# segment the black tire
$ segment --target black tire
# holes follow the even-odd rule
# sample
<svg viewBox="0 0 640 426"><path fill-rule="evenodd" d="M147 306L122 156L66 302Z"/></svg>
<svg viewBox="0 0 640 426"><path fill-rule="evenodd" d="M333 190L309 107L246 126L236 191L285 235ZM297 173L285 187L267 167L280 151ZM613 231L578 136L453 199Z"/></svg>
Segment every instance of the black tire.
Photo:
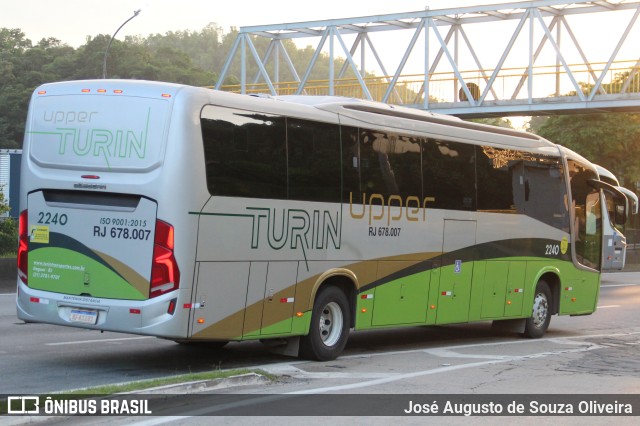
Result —
<svg viewBox="0 0 640 426"><path fill-rule="evenodd" d="M524 334L525 337L532 338L540 338L544 336L549 326L552 314L551 308L552 306L552 294L549 286L544 280L540 280L537 284L534 296L532 311L532 316L526 320Z"/></svg>
<svg viewBox="0 0 640 426"><path fill-rule="evenodd" d="M308 335L301 337L299 355L304 358L322 361L327 361L335 359L340 355L347 343L351 320L348 299L342 290L334 286L329 286L321 288L316 297L312 313L310 331Z"/></svg>

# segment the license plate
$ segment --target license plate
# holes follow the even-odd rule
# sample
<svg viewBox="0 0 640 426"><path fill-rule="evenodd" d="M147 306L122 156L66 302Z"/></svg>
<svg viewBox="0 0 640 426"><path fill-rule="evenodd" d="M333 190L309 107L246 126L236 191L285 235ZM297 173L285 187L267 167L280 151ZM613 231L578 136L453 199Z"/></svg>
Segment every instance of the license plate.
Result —
<svg viewBox="0 0 640 426"><path fill-rule="evenodd" d="M98 315L97 311L93 310L81 309L72 309L69 317L70 321L88 324L93 324L95 325L97 321Z"/></svg>

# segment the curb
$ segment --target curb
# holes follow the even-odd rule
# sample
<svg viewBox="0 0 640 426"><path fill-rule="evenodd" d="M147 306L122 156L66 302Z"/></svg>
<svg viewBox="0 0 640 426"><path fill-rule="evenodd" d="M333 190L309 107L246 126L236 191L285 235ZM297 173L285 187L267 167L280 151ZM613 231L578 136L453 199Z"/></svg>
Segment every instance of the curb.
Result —
<svg viewBox="0 0 640 426"><path fill-rule="evenodd" d="M169 385L128 392L114 393L113 396L126 395L146 394L161 395L191 394L240 386L255 385L262 384L271 380L267 377L253 372L223 378L195 381ZM63 416L3 416L2 423L5 426L15 426L29 424L35 424L47 422L53 420L63 420L69 417Z"/></svg>
<svg viewBox="0 0 640 426"><path fill-rule="evenodd" d="M141 394L150 393L155 395L162 394L188 394L228 388L240 386L256 385L271 381L266 376L253 372L243 374L222 378L202 380L161 386L153 388L148 388L143 390L119 393L113 395Z"/></svg>

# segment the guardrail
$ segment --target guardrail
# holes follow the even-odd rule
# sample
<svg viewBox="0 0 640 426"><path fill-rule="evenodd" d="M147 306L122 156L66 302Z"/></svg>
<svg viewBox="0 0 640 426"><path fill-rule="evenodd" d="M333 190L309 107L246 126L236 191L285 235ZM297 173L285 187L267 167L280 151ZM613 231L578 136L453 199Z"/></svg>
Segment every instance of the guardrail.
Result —
<svg viewBox="0 0 640 426"><path fill-rule="evenodd" d="M576 94L575 88L569 75L563 67L558 65L533 66L531 74L533 93L529 93L529 69L525 67L503 68L499 71L490 88L486 91L487 83L495 70L481 70L460 71L460 75L469 88L474 98L484 95L486 100L509 100L557 97ZM640 65L638 60L615 61L608 70L599 90L598 94L640 94ZM464 92L460 90L460 82L451 71L430 74L428 88L429 102L456 102L467 100ZM402 75L397 81L387 103L395 104L415 105L424 103L424 74ZM568 65L571 74L585 95L589 94L606 66L604 62L588 64L576 64ZM363 87L356 77L334 79L333 94L339 96L365 98ZM381 101L388 90L392 76L368 76L363 79L368 90L374 100ZM330 95L330 80L309 80L301 93L308 95ZM299 82L295 81L272 82L277 95L289 95L298 94ZM266 83L246 84L246 94L271 93ZM220 86L222 90L241 93L241 84Z"/></svg>

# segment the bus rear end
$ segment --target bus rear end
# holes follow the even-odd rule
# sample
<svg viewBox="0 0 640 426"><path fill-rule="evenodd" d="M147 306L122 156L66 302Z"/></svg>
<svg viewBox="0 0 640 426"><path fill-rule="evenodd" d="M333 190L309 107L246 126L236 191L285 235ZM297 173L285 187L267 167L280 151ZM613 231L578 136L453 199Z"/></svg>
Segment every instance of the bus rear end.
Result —
<svg viewBox="0 0 640 426"><path fill-rule="evenodd" d="M161 180L173 99L180 90L179 86L101 80L97 81L57 83L42 86L34 92L30 105L23 150L18 260L18 318L28 322L38 322L141 334L182 337L186 335L185 321L175 317L185 314L176 308L180 294L180 269L175 257L174 224L159 215L158 201L161 196Z"/></svg>

